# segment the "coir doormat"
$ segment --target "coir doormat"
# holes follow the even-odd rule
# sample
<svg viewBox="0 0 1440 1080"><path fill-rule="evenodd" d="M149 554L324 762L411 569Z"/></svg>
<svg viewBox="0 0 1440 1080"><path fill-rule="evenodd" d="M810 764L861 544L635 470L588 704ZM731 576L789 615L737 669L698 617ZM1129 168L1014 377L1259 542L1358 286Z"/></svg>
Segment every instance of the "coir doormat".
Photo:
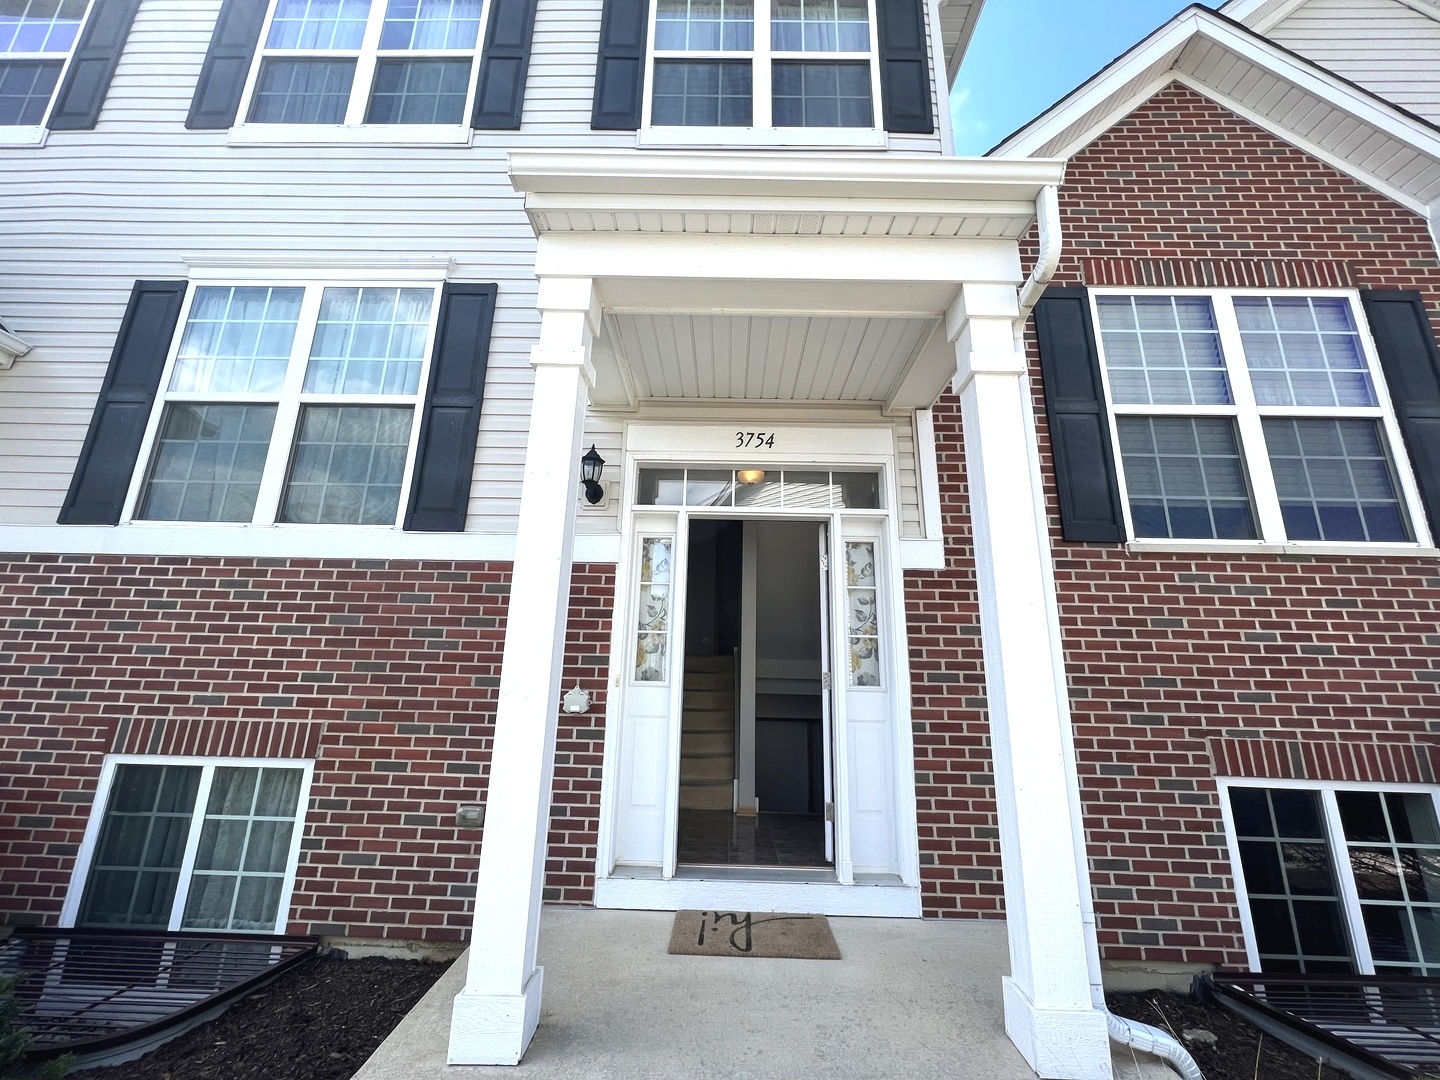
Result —
<svg viewBox="0 0 1440 1080"><path fill-rule="evenodd" d="M824 915L759 912L732 912L683 910L676 913L668 949L669 954L829 960L840 960L841 954Z"/></svg>

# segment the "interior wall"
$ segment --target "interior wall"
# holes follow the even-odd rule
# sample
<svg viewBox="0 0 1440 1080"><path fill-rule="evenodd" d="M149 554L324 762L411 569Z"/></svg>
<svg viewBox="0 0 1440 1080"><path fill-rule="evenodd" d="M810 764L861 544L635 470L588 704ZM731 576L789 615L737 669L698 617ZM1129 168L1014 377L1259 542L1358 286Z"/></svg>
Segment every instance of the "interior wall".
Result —
<svg viewBox="0 0 1440 1080"><path fill-rule="evenodd" d="M798 521L755 521L750 523L757 536L757 558L756 653L758 661L779 660L805 662L818 678L821 653L818 523Z"/></svg>

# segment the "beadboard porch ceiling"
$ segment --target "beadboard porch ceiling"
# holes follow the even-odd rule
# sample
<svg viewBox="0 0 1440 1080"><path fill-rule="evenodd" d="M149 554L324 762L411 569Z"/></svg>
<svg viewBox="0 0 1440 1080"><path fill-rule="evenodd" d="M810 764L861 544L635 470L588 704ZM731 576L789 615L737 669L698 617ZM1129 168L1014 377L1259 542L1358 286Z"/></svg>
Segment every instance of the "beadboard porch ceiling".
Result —
<svg viewBox="0 0 1440 1080"><path fill-rule="evenodd" d="M954 353L937 318L803 315L608 313L595 353L596 384L591 396L594 405L628 406L640 399L702 399L784 401L879 402L893 408L927 407L955 373Z"/></svg>

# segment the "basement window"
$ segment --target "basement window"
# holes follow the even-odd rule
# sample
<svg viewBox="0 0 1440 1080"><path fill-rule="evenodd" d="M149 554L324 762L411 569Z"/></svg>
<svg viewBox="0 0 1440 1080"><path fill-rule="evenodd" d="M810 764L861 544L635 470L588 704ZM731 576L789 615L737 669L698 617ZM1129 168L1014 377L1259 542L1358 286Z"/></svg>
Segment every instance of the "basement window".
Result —
<svg viewBox="0 0 1440 1080"><path fill-rule="evenodd" d="M93 823L76 874L83 887L72 925L83 927L251 932L283 932L298 859L301 828L310 780L309 762L205 762L200 759L128 759L108 761L97 802L99 820Z"/></svg>
<svg viewBox="0 0 1440 1080"><path fill-rule="evenodd" d="M1252 967L1262 972L1345 973L1440 976L1440 827L1434 788L1366 788L1342 784L1290 784L1276 786L1232 780L1221 783L1233 860L1240 871L1236 880Z"/></svg>

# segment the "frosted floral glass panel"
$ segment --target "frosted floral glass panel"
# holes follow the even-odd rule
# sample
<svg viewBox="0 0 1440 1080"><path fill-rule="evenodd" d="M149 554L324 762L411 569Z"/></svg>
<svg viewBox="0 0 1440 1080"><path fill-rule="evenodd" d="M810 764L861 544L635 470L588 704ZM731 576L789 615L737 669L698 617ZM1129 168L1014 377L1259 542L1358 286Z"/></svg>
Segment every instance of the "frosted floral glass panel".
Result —
<svg viewBox="0 0 1440 1080"><path fill-rule="evenodd" d="M846 624L849 652L849 685L855 687L878 687L881 683L880 647L878 625L878 599L875 560L875 543L871 541L847 541L845 545L846 573Z"/></svg>
<svg viewBox="0 0 1440 1080"><path fill-rule="evenodd" d="M652 537L642 539L638 612L635 682L662 683L667 682L667 664L669 635L670 591L673 539Z"/></svg>

